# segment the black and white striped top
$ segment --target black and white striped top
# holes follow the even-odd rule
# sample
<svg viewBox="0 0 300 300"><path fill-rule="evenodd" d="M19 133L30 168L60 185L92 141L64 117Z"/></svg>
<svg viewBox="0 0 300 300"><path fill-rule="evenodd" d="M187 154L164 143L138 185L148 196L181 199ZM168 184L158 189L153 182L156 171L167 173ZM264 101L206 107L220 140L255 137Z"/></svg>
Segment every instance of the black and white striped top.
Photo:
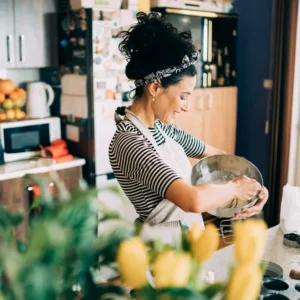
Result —
<svg viewBox="0 0 300 300"><path fill-rule="evenodd" d="M112 168L117 179L123 190L136 209L140 220L144 221L154 208L165 198L165 194L168 187L174 180L181 177L163 161L149 140L128 120L124 120L117 125L117 130L111 142L109 149L109 157ZM201 141L188 134L174 125L167 125L158 120L156 120L154 128L149 128L157 144L160 145L164 143L165 139L157 127L160 126L167 135L182 146L187 156L192 157L198 157L204 152L205 144Z"/></svg>

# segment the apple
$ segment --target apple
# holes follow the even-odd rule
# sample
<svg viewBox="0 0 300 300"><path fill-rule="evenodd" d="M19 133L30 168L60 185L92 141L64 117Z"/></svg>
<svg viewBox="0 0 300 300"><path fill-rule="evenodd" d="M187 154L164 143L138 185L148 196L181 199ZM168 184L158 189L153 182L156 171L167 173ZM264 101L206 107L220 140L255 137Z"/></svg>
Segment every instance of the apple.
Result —
<svg viewBox="0 0 300 300"><path fill-rule="evenodd" d="M15 118L15 114L14 110L10 109L6 111L6 113L7 119L12 120Z"/></svg>
<svg viewBox="0 0 300 300"><path fill-rule="evenodd" d="M20 108L21 107L24 105L24 101L21 99L17 99L19 100L14 101L13 105L14 103L14 107Z"/></svg>
<svg viewBox="0 0 300 300"><path fill-rule="evenodd" d="M22 110L18 109L15 109L14 113L15 111L15 118L18 119L22 119L25 115L25 114Z"/></svg>
<svg viewBox="0 0 300 300"><path fill-rule="evenodd" d="M11 99L7 99L2 103L2 107L5 109L11 109L14 105L13 101Z"/></svg>

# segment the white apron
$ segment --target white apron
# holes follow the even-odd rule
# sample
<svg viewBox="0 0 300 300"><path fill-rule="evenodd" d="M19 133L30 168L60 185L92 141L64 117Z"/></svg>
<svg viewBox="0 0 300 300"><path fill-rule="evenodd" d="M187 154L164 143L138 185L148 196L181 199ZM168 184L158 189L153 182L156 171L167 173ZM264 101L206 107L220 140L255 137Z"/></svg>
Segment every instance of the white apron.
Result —
<svg viewBox="0 0 300 300"><path fill-rule="evenodd" d="M200 213L187 213L167 199L163 199L151 212L145 221L147 223L151 226L156 228L159 227L160 237L166 243L177 243L181 237L181 225L184 224L190 228L194 223L198 223L201 229L204 229L204 224L202 216ZM176 142L167 136L162 129L157 126L161 133L165 139L165 143L159 146L157 144L153 136L149 130L139 118L133 113L130 110L126 109L126 118L131 121L152 144L164 162L171 168L187 183L191 183L191 171L192 167L182 147Z"/></svg>

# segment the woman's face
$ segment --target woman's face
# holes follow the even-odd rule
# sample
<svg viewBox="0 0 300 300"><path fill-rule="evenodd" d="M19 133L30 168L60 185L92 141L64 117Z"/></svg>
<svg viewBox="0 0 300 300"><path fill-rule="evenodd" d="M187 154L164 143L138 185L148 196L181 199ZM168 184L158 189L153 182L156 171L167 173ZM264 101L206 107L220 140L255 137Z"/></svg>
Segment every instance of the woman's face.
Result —
<svg viewBox="0 0 300 300"><path fill-rule="evenodd" d="M155 96L155 100L153 103L153 110L156 118L160 119L164 123L169 124L173 123L177 115L184 112L188 112L188 100L195 86L196 80L196 76L193 77L189 76L185 76L179 83L175 85L170 86L166 88L159 87Z"/></svg>

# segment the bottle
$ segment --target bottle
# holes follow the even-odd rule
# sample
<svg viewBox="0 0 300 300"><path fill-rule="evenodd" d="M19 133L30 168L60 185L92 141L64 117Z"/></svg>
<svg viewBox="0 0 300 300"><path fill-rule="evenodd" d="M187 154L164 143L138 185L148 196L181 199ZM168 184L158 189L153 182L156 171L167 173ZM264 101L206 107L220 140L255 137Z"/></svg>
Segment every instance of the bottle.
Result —
<svg viewBox="0 0 300 300"><path fill-rule="evenodd" d="M226 86L230 86L231 84L231 67L228 52L228 47L224 47L224 57L223 61L224 65L224 72L225 80L224 85Z"/></svg>
<svg viewBox="0 0 300 300"><path fill-rule="evenodd" d="M223 73L224 71L222 59L222 51L223 50L219 49L217 51L217 85L220 86L224 86L224 81L225 81Z"/></svg>
<svg viewBox="0 0 300 300"><path fill-rule="evenodd" d="M212 52L212 61L210 65L211 79L211 86L217 86L217 53L217 45L216 41L213 41Z"/></svg>

